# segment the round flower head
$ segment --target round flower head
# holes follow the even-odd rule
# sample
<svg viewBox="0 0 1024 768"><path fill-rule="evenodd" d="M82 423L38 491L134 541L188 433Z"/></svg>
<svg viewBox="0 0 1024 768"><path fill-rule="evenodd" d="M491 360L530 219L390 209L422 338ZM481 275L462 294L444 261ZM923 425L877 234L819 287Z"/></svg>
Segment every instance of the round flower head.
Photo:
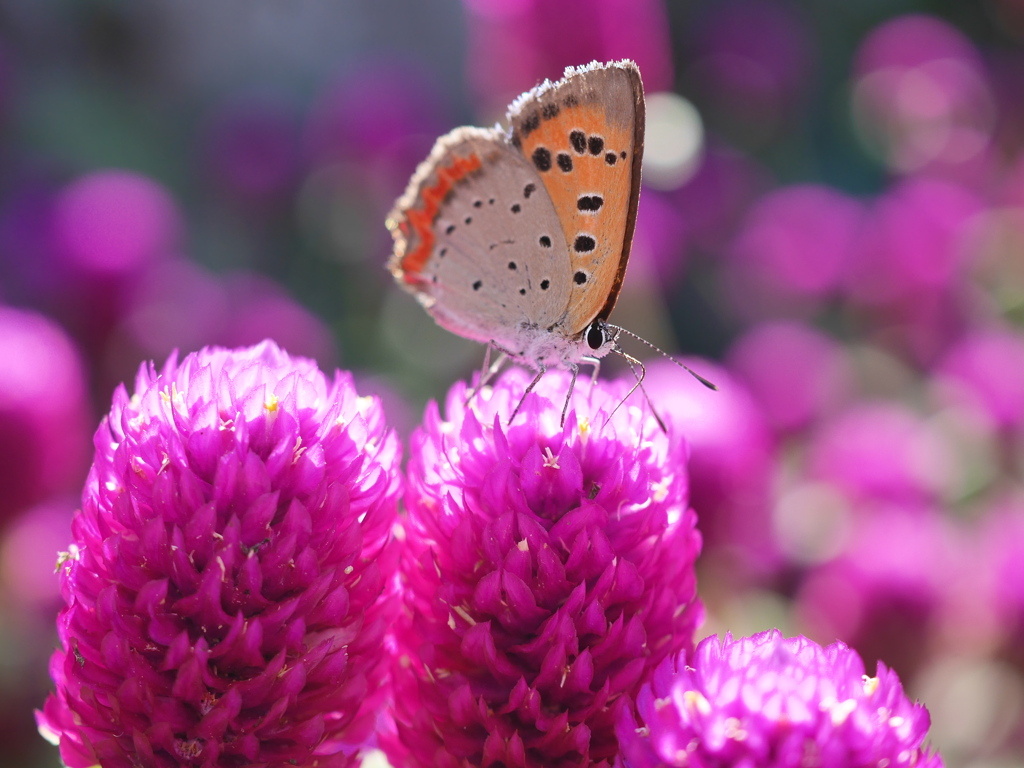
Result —
<svg viewBox="0 0 1024 768"><path fill-rule="evenodd" d="M421 428L413 435L406 493L408 514L401 572L404 610L393 636L396 732L381 737L393 765L447 768L458 766L584 766L609 764L617 750L614 724L625 696L634 695L644 673L667 656L691 647L702 610L695 591L694 562L701 544L687 499L686 444L677 436L663 434L642 398L623 400L629 385L579 382L563 428L559 424L569 380L565 373L548 373L526 399L511 425L508 421L531 379L526 371L514 369L468 400L465 385L457 384L448 396L446 420L432 403Z"/></svg>
<svg viewBox="0 0 1024 768"><path fill-rule="evenodd" d="M839 642L823 647L804 637L784 638L776 629L737 640L727 633L723 641L713 635L700 642L688 667L682 658L665 660L635 702L641 728L627 709L618 724L622 750L616 764L622 768L660 768L684 766L695 768L863 768L885 766L892 768L942 768L942 760L923 745L930 722L926 708L907 699L897 675L880 663L875 677L868 678L858 653Z"/></svg>
<svg viewBox="0 0 1024 768"><path fill-rule="evenodd" d="M383 690L382 642L388 615L380 598L394 561L388 542L399 494L398 443L386 430L378 402L357 395L347 374L327 379L310 360L290 357L269 341L237 351L209 347L180 361L173 355L161 371L143 365L131 398L122 385L95 436L95 457L72 528L73 542L60 567L66 604L57 623L62 646L50 661L56 688L38 717L41 733L59 744L63 761L72 768L279 766L345 766L373 727Z"/></svg>

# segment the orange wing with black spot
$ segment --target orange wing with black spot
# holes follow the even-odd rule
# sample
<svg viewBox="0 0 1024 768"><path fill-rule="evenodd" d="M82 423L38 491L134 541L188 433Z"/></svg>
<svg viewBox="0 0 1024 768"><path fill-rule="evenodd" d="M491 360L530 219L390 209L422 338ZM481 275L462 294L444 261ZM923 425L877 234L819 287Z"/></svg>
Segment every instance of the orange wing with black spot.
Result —
<svg viewBox="0 0 1024 768"><path fill-rule="evenodd" d="M643 89L639 71L633 62L625 61L605 65L593 64L568 71L564 79L554 84L547 82L520 97L510 108L511 142L535 168L552 201L561 226L571 263L570 298L562 332L569 338L583 332L595 318L607 319L615 304L624 276L632 241L638 204L645 120Z"/></svg>

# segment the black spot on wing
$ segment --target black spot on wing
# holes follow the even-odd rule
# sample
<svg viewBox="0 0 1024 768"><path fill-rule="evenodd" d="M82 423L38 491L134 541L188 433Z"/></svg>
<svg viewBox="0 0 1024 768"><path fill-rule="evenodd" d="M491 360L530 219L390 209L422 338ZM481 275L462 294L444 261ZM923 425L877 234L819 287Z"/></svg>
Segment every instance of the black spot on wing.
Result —
<svg viewBox="0 0 1024 768"><path fill-rule="evenodd" d="M550 151L544 147L537 147L532 154L532 162L538 171L545 172L551 169L552 165L552 157Z"/></svg>
<svg viewBox="0 0 1024 768"><path fill-rule="evenodd" d="M596 240L590 235L581 234L576 237L573 246L574 250L578 253L587 253L593 251L596 246Z"/></svg>
<svg viewBox="0 0 1024 768"><path fill-rule="evenodd" d="M557 162L558 166L563 172L568 173L573 170L573 162L571 156L566 153L559 153L557 156Z"/></svg>
<svg viewBox="0 0 1024 768"><path fill-rule="evenodd" d="M540 116L535 110L525 118L521 123L520 128L523 137L528 137L533 132L539 128L540 122Z"/></svg>
<svg viewBox="0 0 1024 768"><path fill-rule="evenodd" d="M569 136L572 147L579 154L583 154L586 150L587 145L585 133L579 129L571 131Z"/></svg>

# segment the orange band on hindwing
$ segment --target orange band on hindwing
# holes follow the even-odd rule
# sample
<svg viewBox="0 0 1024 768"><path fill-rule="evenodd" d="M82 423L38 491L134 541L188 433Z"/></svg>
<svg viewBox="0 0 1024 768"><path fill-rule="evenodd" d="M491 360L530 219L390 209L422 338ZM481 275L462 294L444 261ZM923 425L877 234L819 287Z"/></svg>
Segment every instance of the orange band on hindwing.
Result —
<svg viewBox="0 0 1024 768"><path fill-rule="evenodd" d="M402 257L400 264L405 282L414 283L430 257L435 241L434 224L439 214L441 205L456 183L482 167L482 161L478 155L472 154L465 157L455 157L450 166L438 166L436 171L437 181L431 186L424 186L420 192L420 198L423 202L422 208L410 209L406 212L406 221L400 226L408 241L409 235L414 232L419 238L417 248Z"/></svg>

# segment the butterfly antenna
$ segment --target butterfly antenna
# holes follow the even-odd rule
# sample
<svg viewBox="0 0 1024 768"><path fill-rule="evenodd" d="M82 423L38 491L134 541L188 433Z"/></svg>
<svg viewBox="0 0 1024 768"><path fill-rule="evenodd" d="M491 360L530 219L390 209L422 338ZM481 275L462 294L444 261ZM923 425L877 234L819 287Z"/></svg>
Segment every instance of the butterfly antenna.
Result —
<svg viewBox="0 0 1024 768"><path fill-rule="evenodd" d="M616 345L611 348L614 351L625 359L636 379L636 382L629 391L619 402L608 416L609 422L620 406L639 388L643 394L646 401L651 409L653 415L663 433L667 433L667 429L665 424L657 412L652 401L642 383L646 375L646 370L642 362L625 352ZM639 373L635 370L638 365Z"/></svg>
<svg viewBox="0 0 1024 768"><path fill-rule="evenodd" d="M644 338L630 331L620 327L609 324L607 326L620 333L624 333L634 338L660 354L689 373L698 381L711 390L717 391L718 387L713 383L700 375L687 366ZM621 354L628 358L621 350L616 350Z"/></svg>

